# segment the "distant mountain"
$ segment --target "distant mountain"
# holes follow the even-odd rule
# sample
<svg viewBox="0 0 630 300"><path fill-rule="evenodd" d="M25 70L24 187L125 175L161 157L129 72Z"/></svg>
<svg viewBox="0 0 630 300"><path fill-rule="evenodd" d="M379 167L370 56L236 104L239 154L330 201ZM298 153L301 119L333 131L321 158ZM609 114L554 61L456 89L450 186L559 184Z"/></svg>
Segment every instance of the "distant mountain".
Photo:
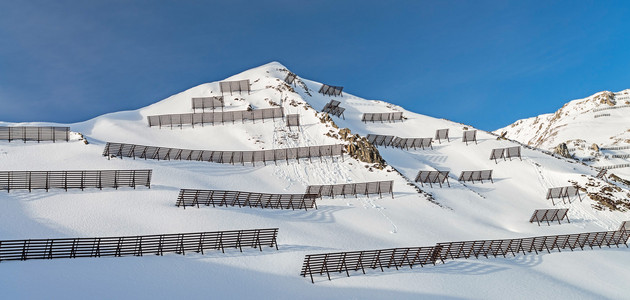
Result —
<svg viewBox="0 0 630 300"><path fill-rule="evenodd" d="M628 163L627 154L630 154L630 146L630 88L616 93L606 91L597 93L586 98L570 101L554 113L546 114L526 119L519 120L504 128L498 129L493 133L504 134L506 138L515 140L528 145L560 153L565 144L569 155L598 167L610 166ZM623 169L616 172L628 173Z"/></svg>

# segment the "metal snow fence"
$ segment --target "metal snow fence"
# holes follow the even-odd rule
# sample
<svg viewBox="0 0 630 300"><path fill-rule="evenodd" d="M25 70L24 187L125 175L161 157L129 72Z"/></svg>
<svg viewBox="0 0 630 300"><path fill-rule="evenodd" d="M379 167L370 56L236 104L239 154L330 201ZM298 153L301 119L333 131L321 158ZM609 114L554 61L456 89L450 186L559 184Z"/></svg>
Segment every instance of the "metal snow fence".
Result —
<svg viewBox="0 0 630 300"><path fill-rule="evenodd" d="M473 183L476 181L483 183L483 180L490 180L493 184L492 174L492 170L481 170L479 171L462 171L458 180L463 182L470 181Z"/></svg>
<svg viewBox="0 0 630 300"><path fill-rule="evenodd" d="M432 188L432 183L438 183L441 189L443 183L446 181L446 182L450 188L450 182L449 184L448 177L449 171L426 171L420 170L422 171L419 171L414 181L419 182L420 182L422 186L424 183L429 183Z"/></svg>
<svg viewBox="0 0 630 300"><path fill-rule="evenodd" d="M319 196L313 193L299 194L281 194L259 193L239 191L208 190L181 189L176 203L176 207L197 206L198 209L200 205L211 206L224 206L255 207L275 209L306 209L313 208L317 209L316 200Z"/></svg>
<svg viewBox="0 0 630 300"><path fill-rule="evenodd" d="M244 248L258 248L261 252L264 247L274 247L278 250L277 239L278 228L268 228L264 229L256 229L186 233L110 237L76 238L33 239L23 240L0 240L0 261L19 260L45 259L114 256L112 257L155 255L161 256L165 253L175 253L183 255L187 252L203 253L209 250L220 250L224 253L225 249L236 248L242 252Z"/></svg>
<svg viewBox="0 0 630 300"><path fill-rule="evenodd" d="M375 122L379 121L382 122L386 121L390 122L394 122L398 120L402 121L403 119L403 113L401 112L391 112L389 113L364 113L362 116L362 121L366 123L369 122Z"/></svg>
<svg viewBox="0 0 630 300"><path fill-rule="evenodd" d="M267 163L285 160L288 164L289 159L294 159L299 161L300 158L316 158L341 156L343 160L343 153L344 145L340 144L332 145L311 146L294 148L264 150L242 151L227 151L195 150L128 144L107 142L102 156L111 157L127 157L147 159L166 160L176 160L203 161L228 164L239 164L252 163L253 167L258 162Z"/></svg>
<svg viewBox="0 0 630 300"><path fill-rule="evenodd" d="M340 195L346 196L347 195L365 195L369 197L370 194L378 194L382 199L382 194L387 193L391 194L393 199L393 181L377 181L375 182L353 183L326 185L309 185L306 190L306 194L316 194L320 196L328 196L333 197Z"/></svg>
<svg viewBox="0 0 630 300"><path fill-rule="evenodd" d="M562 209L539 209L535 210L532 216L529 221L530 223L537 222L540 227L540 222L547 222L550 226L550 222L557 221L561 225L561 220L565 219L570 223L567 215L569 208L564 208Z"/></svg>
<svg viewBox="0 0 630 300"><path fill-rule="evenodd" d="M251 90L250 87L250 83L248 78L247 80L229 81L224 81L220 82L220 90L222 94L229 92L231 96L233 92L238 92L240 95L240 93L245 91L249 94Z"/></svg>
<svg viewBox="0 0 630 300"><path fill-rule="evenodd" d="M222 108L223 110L224 104L224 100L223 96L213 96L211 97L200 97L192 98L192 107L194 111L197 109L202 109L203 112L207 108L213 110L218 107Z"/></svg>
<svg viewBox="0 0 630 300"><path fill-rule="evenodd" d="M194 128L195 124L210 124L215 125L215 123L225 124L231 122L233 125L236 121L240 121L243 123L247 120L251 120L253 121L261 119L264 123L264 119L284 118L284 113L283 108L275 107L277 108L269 108L253 110L237 111L210 112L178 114L174 114L147 116L148 123L150 127L157 126L160 128L163 126L170 126L171 130L175 126L179 126L183 129L183 125L190 125Z"/></svg>
<svg viewBox="0 0 630 300"><path fill-rule="evenodd" d="M50 141L54 142L59 141L69 141L69 135L70 127L48 127L26 126L13 126L9 127L5 126L0 126L0 140L6 140L10 142L14 140L21 140L24 142L31 141L35 141L39 142L44 141Z"/></svg>
<svg viewBox="0 0 630 300"><path fill-rule="evenodd" d="M476 145L477 143L476 135L477 131L478 130L471 130L467 131L463 131L462 141L466 143L467 146L468 142L472 142L474 141Z"/></svg>
<svg viewBox="0 0 630 300"><path fill-rule="evenodd" d="M337 86L331 86L324 84L323 84L319 90L318 93L320 93L324 95L335 96L339 96L343 97L342 91L343 89L343 87Z"/></svg>
<svg viewBox="0 0 630 300"><path fill-rule="evenodd" d="M26 190L30 191L38 189L43 189L47 191L50 189L76 189L97 188L101 189L106 188L133 187L134 189L138 186L143 186L150 188L152 170L80 170L76 171L0 171L0 190L7 190L8 193L12 190Z"/></svg>

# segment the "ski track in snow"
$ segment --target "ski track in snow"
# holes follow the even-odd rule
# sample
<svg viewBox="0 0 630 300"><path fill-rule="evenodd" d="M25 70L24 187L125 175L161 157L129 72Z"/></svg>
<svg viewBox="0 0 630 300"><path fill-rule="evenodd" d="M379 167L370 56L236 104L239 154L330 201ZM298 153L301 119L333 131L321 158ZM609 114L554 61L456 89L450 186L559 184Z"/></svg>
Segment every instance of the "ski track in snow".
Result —
<svg viewBox="0 0 630 300"><path fill-rule="evenodd" d="M291 174L287 173L284 168L275 167L274 174L279 177L286 179L289 184L288 188L295 184L301 184L306 187L311 184L338 184L341 182L335 182L333 178L345 178L352 182L352 176L346 169L341 167L342 162L340 157L332 158L322 158L322 163L318 162L319 158L314 158L313 163L303 158L299 163L295 163L290 165ZM313 139L309 133L305 131L300 132L297 139L288 136L290 131L286 127L283 121L276 121L273 139L273 148L309 146L314 145ZM397 233L398 227L384 211L384 208L378 205L370 197L359 195L356 197L364 204L364 208L370 208L374 209L388 221L392 227L391 233ZM292 178L298 178L299 182L293 182ZM344 159L352 159L349 156ZM329 163L330 159L334 163Z"/></svg>

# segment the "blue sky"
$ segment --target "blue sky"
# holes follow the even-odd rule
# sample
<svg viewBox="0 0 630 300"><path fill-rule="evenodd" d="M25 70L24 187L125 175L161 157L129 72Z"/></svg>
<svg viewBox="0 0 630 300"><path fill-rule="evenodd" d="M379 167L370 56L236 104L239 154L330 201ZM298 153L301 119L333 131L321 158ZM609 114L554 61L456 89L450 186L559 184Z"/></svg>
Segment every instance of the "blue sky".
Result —
<svg viewBox="0 0 630 300"><path fill-rule="evenodd" d="M0 1L0 121L48 121L68 123L86 120L105 113L139 108L201 83L219 80L244 70L272 61L279 61L302 77L344 87L349 92L364 98L386 100L416 112L474 125L489 131L505 126L518 119L555 111L569 100L585 97L602 90L616 91L630 88L630 2L626 1L236 1L61 1Z"/></svg>

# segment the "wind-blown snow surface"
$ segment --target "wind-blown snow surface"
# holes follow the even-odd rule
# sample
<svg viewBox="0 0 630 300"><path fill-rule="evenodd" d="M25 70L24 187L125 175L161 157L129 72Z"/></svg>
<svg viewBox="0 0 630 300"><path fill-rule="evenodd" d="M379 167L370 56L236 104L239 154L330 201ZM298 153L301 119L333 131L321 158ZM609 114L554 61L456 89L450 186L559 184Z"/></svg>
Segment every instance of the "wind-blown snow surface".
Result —
<svg viewBox="0 0 630 300"><path fill-rule="evenodd" d="M507 127L496 130L495 133L499 134L506 132L506 137L533 146L548 150L552 150L561 143L566 143L570 153L578 159L586 159L586 163L595 167L600 167L630 163L627 157L613 157L613 155L630 155L630 149L612 150L596 150L591 146L596 143L598 147L607 147L630 146L630 88L616 93L608 92L600 92L585 98L570 101L556 112L526 119L519 120ZM630 168L621 168L610 171L618 175L630 177Z"/></svg>
<svg viewBox="0 0 630 300"><path fill-rule="evenodd" d="M66 143L0 143L0 170L147 169L154 169L151 189L15 192L0 194L0 239L112 236L279 227L279 250L237 250L196 254L135 257L40 260L0 263L0 295L4 298L113 298L261 298L284 299L307 298L478 298L533 297L628 298L630 251L626 247L501 258L461 260L421 268L379 271L370 269L366 275L336 276L332 281L316 276L316 285L299 275L304 254L412 246L430 246L438 242L478 239L508 238L617 229L628 214L595 211L590 200L568 204L570 224L539 226L527 222L534 209L552 207L544 198L548 187L568 185L568 179L583 183L596 172L590 168L523 148L523 160L489 161L490 149L514 145L485 132L478 132L479 143L466 146L461 140L462 124L416 114L385 102L367 100L345 93L343 97L334 97L345 109L345 120L334 117L336 123L364 136L369 133L396 135L402 137L432 137L437 129L450 128L451 142L433 143L433 150L379 149L388 163L412 180L419 170L451 170L450 188L423 187L441 206L431 203L395 171L368 169L366 164L347 157L341 158L250 166L228 165L203 162L108 159L101 155L105 141L205 150L252 150L341 143L324 134L335 129L320 121L314 109L320 110L331 98L317 93L320 83L302 79L309 93L299 84L292 93L282 81L286 73L285 67L275 62L237 74L227 80L249 79L252 83L252 94L226 96L226 110L271 107L269 100L282 105L287 113L300 113L302 127L289 130L281 119L180 129L148 128L147 115L191 112L191 97L218 95L218 82L200 85L140 110L114 113L68 126L87 137L89 145L77 140ZM180 188L220 189L283 193L304 192L306 185L369 181L394 180L394 197L325 198L318 202L319 210L299 211L240 208L177 208L174 204ZM494 169L495 183L461 184L456 179L461 170ZM404 122L363 124L360 120L363 112L388 112L404 111Z"/></svg>

